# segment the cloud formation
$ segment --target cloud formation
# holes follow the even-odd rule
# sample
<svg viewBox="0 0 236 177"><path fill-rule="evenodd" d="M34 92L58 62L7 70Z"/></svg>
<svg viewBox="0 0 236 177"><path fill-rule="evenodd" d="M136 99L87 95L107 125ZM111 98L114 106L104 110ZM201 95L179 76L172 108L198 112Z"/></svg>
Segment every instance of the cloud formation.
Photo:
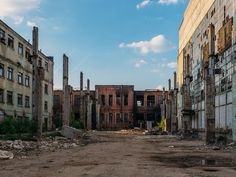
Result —
<svg viewBox="0 0 236 177"><path fill-rule="evenodd" d="M146 61L142 59L138 59L135 63L134 66L135 68L139 68L144 65L148 63Z"/></svg>
<svg viewBox="0 0 236 177"><path fill-rule="evenodd" d="M167 67L173 69L175 69L177 66L177 62L169 62L171 63L167 63Z"/></svg>
<svg viewBox="0 0 236 177"><path fill-rule="evenodd" d="M139 9L143 8L147 6L152 3L166 5L171 5L176 4L181 0L144 0L135 6L137 7L135 8Z"/></svg>
<svg viewBox="0 0 236 177"><path fill-rule="evenodd" d="M159 0L158 3L161 4L169 5L172 4L176 4L180 1L178 0Z"/></svg>
<svg viewBox="0 0 236 177"><path fill-rule="evenodd" d="M7 17L12 19L13 20L15 24L19 24L23 22L24 20L24 15L28 12L32 10L38 9L40 4L41 0L1 0L0 3L1 3L0 8L0 18L2 18L3 19Z"/></svg>
<svg viewBox="0 0 236 177"><path fill-rule="evenodd" d="M140 3L136 5L136 8L139 9L143 8L150 4L151 1L149 0L145 0Z"/></svg>
<svg viewBox="0 0 236 177"><path fill-rule="evenodd" d="M33 28L34 26L38 26L37 25L36 23L31 21L27 21L27 23L26 23L28 27Z"/></svg>
<svg viewBox="0 0 236 177"><path fill-rule="evenodd" d="M147 54L152 52L153 53L161 53L169 51L175 49L175 47L171 42L166 39L164 35L159 35L154 37L148 41L143 41L128 43L129 44L122 43L118 46L121 48L130 48L137 49L143 54Z"/></svg>

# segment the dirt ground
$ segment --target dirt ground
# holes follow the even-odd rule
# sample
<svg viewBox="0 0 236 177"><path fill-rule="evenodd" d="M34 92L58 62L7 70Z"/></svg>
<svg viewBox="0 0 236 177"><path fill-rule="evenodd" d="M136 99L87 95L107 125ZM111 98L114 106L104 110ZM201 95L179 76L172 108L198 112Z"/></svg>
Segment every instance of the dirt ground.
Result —
<svg viewBox="0 0 236 177"><path fill-rule="evenodd" d="M86 140L79 146L69 149L60 149L54 152L47 152L33 153L29 156L23 158L17 157L12 160L0 161L0 177L78 177L82 176L87 177L160 177L231 177L236 176L236 151L234 148L228 149L214 150L210 147L204 146L204 142L196 140L179 140L175 137L171 136L159 136L151 135L133 134L122 132L91 132Z"/></svg>

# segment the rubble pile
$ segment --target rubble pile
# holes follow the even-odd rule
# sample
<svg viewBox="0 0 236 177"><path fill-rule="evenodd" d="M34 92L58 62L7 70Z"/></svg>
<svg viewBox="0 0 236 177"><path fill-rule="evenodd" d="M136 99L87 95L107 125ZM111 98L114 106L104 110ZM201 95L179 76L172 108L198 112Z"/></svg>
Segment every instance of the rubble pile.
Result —
<svg viewBox="0 0 236 177"><path fill-rule="evenodd" d="M59 137L55 136L57 137L48 137L44 139L40 143L33 141L20 141L22 140L8 141L0 140L0 160L11 159L13 159L14 155L16 156L25 157L35 152L39 153L43 151L45 152L49 151L53 152L59 149L68 149L76 147L82 144L83 140L81 139L75 139L71 140L64 137Z"/></svg>

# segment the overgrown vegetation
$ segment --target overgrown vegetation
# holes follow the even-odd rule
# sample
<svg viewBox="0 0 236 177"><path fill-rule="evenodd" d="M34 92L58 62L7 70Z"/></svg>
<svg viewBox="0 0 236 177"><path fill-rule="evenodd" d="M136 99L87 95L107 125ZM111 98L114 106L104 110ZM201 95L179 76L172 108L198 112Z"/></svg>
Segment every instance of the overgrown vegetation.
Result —
<svg viewBox="0 0 236 177"><path fill-rule="evenodd" d="M78 129L83 129L84 127L83 123L82 122L78 116L77 118L73 112L72 112L70 116L70 126L75 128Z"/></svg>
<svg viewBox="0 0 236 177"><path fill-rule="evenodd" d="M17 135L21 136L21 134L26 133L32 134L33 132L33 124L32 120L31 120L27 118L19 118L13 119L15 118L8 116L10 117L6 117L3 122L0 123L0 134L4 135L19 134Z"/></svg>

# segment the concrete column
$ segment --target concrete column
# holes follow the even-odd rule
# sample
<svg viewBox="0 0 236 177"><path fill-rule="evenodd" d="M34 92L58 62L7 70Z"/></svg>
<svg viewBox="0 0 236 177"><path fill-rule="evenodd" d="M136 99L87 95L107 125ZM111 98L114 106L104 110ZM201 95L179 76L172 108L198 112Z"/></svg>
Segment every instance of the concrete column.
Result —
<svg viewBox="0 0 236 177"><path fill-rule="evenodd" d="M177 75L175 71L174 74L174 89L177 89Z"/></svg>
<svg viewBox="0 0 236 177"><path fill-rule="evenodd" d="M69 60L67 56L64 53L63 55L63 109L62 122L63 126L69 126L70 112L70 86L68 84L68 69L69 71L68 64Z"/></svg>
<svg viewBox="0 0 236 177"><path fill-rule="evenodd" d="M169 93L171 90L171 79L169 79L168 81Z"/></svg>
<svg viewBox="0 0 236 177"><path fill-rule="evenodd" d="M83 72L80 72L80 119L82 122L84 126L85 129L86 127L85 117L84 113L85 115L84 108L84 99L83 84Z"/></svg>
<svg viewBox="0 0 236 177"><path fill-rule="evenodd" d="M68 85L68 71L69 67L68 69L69 58L64 54L63 55L63 92L65 89L66 85Z"/></svg>
<svg viewBox="0 0 236 177"><path fill-rule="evenodd" d="M204 78L204 82L205 100L205 122L206 128L205 126L206 139L206 143L214 143L215 139L215 83L214 74L213 70L214 66L215 57L210 57L209 60L209 67L205 67Z"/></svg>
<svg viewBox="0 0 236 177"><path fill-rule="evenodd" d="M100 130L101 126L100 128L100 105L98 100L99 96L98 90L96 90L96 97L95 95L96 99L96 129L99 130Z"/></svg>
<svg viewBox="0 0 236 177"><path fill-rule="evenodd" d="M90 98L90 81L91 80L87 79L87 117L86 115L87 119L87 129L90 130L92 129L92 102Z"/></svg>
<svg viewBox="0 0 236 177"><path fill-rule="evenodd" d="M37 128L36 134L38 142L39 141L41 141L42 137L42 129L43 109L43 103L44 105L43 98L43 86L44 74L44 70L42 67L38 67L38 29L37 27L33 27L33 31L32 35L33 39L33 50L32 63L33 67L32 86L32 111L33 119L34 123Z"/></svg>
<svg viewBox="0 0 236 177"><path fill-rule="evenodd" d="M63 126L69 126L69 123L71 111L71 97L72 87L70 85L66 85L65 88L64 97L63 112Z"/></svg>

